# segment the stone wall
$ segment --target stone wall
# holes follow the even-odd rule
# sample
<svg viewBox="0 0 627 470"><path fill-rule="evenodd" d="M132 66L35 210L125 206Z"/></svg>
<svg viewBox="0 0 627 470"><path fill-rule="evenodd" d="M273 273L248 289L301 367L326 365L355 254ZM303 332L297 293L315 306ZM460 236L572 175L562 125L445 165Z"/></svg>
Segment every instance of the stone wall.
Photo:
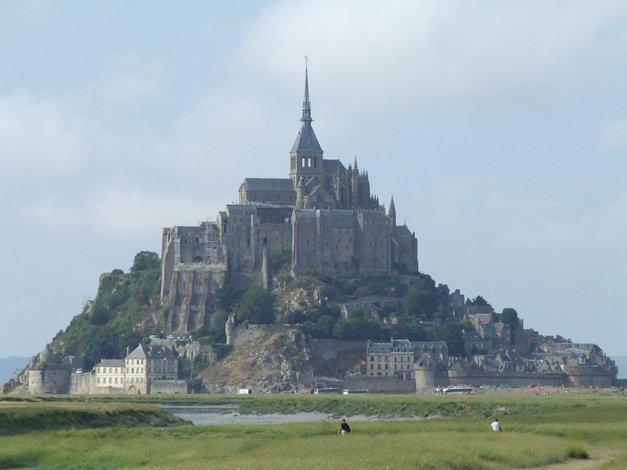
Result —
<svg viewBox="0 0 627 470"><path fill-rule="evenodd" d="M281 325L265 324L242 324L235 328L233 334L232 343L234 347L254 340L265 336L269 336L278 332L289 331L289 327Z"/></svg>
<svg viewBox="0 0 627 470"><path fill-rule="evenodd" d="M346 340L324 339L311 339L310 342L311 351L314 358L318 358L327 361L334 360L343 354L358 354L364 357L366 357L367 340Z"/></svg>
<svg viewBox="0 0 627 470"><path fill-rule="evenodd" d="M450 385L459 385L480 386L484 385L493 386L501 386L526 387L535 384L542 386L546 386L559 387L568 385L568 379L566 374L562 373L532 373L516 372L504 373L490 372L461 374L457 373L449 372Z"/></svg>
<svg viewBox="0 0 627 470"><path fill-rule="evenodd" d="M189 388L187 380L161 380L153 380L150 387L150 394L161 393L181 393L185 394L189 392Z"/></svg>
<svg viewBox="0 0 627 470"><path fill-rule="evenodd" d="M356 375L345 377L343 388L346 390L367 390L371 393L396 394L406 394L415 393L416 389L416 383L412 380L403 380L399 378L391 376L374 376Z"/></svg>
<svg viewBox="0 0 627 470"><path fill-rule="evenodd" d="M60 394L67 394L70 387L71 376L71 372L69 368L62 366L57 366L45 364L41 367L29 370L28 375L28 391L32 394L43 394L47 393Z"/></svg>
<svg viewBox="0 0 627 470"><path fill-rule="evenodd" d="M168 326L172 332L181 333L187 333L208 326L209 317L215 309L215 293L223 286L226 276L226 265L214 265L194 264L190 265L180 264L174 268L170 290L171 302L168 317Z"/></svg>

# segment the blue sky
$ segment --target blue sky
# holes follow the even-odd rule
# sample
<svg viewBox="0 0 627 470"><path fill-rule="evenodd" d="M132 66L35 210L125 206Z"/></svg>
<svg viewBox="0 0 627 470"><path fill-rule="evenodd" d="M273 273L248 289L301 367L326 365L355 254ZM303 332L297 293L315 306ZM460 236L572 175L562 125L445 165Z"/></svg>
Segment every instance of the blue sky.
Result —
<svg viewBox="0 0 627 470"><path fill-rule="evenodd" d="M624 1L473 2L424 0L407 2L344 1L294 2L107 2L0 1L0 261L0 355L36 353L95 293L99 274L117 267L128 268L136 251L160 248L160 227L212 218L226 203L234 200L243 176L287 176L289 149L297 131L302 88L303 54L309 54L314 127L327 157L358 158L360 167L369 169L372 189L385 201L394 193L398 216L418 233L421 270L470 296L483 295L498 309L513 305L525 319L525 325L547 334L559 333L578 341L595 341L611 354L626 354L627 317L623 300L627 281L627 7Z"/></svg>

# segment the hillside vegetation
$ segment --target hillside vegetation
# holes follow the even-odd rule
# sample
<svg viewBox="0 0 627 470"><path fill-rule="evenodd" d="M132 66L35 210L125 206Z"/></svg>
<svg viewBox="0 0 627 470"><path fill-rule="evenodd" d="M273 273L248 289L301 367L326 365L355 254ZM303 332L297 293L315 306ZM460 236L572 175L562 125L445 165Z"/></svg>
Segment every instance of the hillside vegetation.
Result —
<svg viewBox="0 0 627 470"><path fill-rule="evenodd" d="M101 277L96 298L85 306L81 314L74 317L66 329L58 333L53 339L51 347L58 359L71 355L83 360L85 369L90 367L104 357L115 358L125 356L127 347L134 348L142 339L146 339L149 335L164 330L167 313L162 307L159 300L160 280L159 258L150 256L153 262L145 262L146 252L140 252L136 257L130 272L126 273L118 269Z"/></svg>

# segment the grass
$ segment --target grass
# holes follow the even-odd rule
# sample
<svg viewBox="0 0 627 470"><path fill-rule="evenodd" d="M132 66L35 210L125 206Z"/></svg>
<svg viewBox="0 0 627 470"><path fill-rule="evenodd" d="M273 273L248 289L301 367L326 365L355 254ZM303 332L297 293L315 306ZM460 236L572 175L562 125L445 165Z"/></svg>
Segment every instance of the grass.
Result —
<svg viewBox="0 0 627 470"><path fill-rule="evenodd" d="M0 436L43 430L61 429L70 427L78 428L114 426L124 426L128 427L141 426L169 426L183 424L184 421L152 406L133 404L110 404L52 403L0 403Z"/></svg>
<svg viewBox="0 0 627 470"><path fill-rule="evenodd" d="M294 411L357 411L361 414L384 410L385 414L402 416L436 414L451 418L414 421L385 421L353 422L351 435L344 437L337 434L338 421L273 425L241 425L157 427L147 426L130 428L123 423L108 427L23 432L19 434L0 436L0 468L38 467L51 469L210 468L274 469L291 468L450 468L475 469L526 468L585 458L600 450L611 452L615 459L606 463L604 469L624 468L627 461L627 399L620 397L581 396L575 397L450 397L386 396L324 397L274 395L270 396L207 396L190 398L185 401L215 404L228 402L245 406L250 412L283 409ZM93 398L78 397L73 403L63 403L57 398L45 402L0 403L0 418L5 407L28 414L32 406L38 414L49 407L95 409L133 413L137 409L154 409L132 399L127 403L114 403L109 399L98 402ZM504 429L503 433L492 433L489 429L490 418L497 412ZM161 399L180 399L166 396Z"/></svg>

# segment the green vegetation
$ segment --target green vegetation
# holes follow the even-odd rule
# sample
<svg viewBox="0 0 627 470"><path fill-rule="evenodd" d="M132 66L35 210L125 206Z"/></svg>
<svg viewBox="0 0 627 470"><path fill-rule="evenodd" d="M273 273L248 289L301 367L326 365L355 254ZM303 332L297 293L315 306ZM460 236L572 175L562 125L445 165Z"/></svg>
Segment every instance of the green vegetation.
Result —
<svg viewBox="0 0 627 470"><path fill-rule="evenodd" d="M338 421L276 425L243 425L152 427L127 428L120 422L112 423L115 427L28 432L31 428L23 429L17 434L0 437L0 468L41 466L47 468L274 468L464 468L475 469L526 468L585 458L598 463L599 456L605 459L604 468L624 468L627 456L627 402L624 397L590 395L574 396L522 396L510 397L488 396L460 397L414 396L320 396L266 395L240 396L233 395L181 396L136 397L110 396L71 397L73 404L57 403L63 397L40 397L52 403L0 403L0 413L7 407L27 415L31 406L39 410L49 407L114 410L112 403L76 403L81 400L90 402L124 400L134 403L140 400L197 403L234 403L249 411L264 412L326 411L338 416L371 413L402 417L439 415L441 419L351 422L353 430L350 436L340 437L337 431ZM496 415L500 419L505 432L494 434L489 429L489 423ZM150 407L126 403L120 407L154 410ZM103 420L116 414L99 414Z"/></svg>
<svg viewBox="0 0 627 470"><path fill-rule="evenodd" d="M52 349L59 359L70 354L85 359L85 367L89 368L103 357L123 357L127 347L134 348L141 341L165 328L165 316L160 312L162 308L159 303L160 273L159 267L142 270L136 270L137 267L154 266L150 252L141 252L136 256L132 272L125 274L118 270L101 279L97 295L94 301L86 305L82 313L74 317L66 329L55 336L52 343ZM159 320L156 324L153 319L153 312Z"/></svg>
<svg viewBox="0 0 627 470"><path fill-rule="evenodd" d="M143 425L160 426L178 425L185 422L171 415L152 406L139 404L109 403L105 404L60 402L54 403L34 402L1 402L0 407L0 436L43 430L113 426L139 426Z"/></svg>
<svg viewBox="0 0 627 470"><path fill-rule="evenodd" d="M272 293L260 286L255 285L247 289L243 295L239 305L236 310L237 318L242 321L246 320L254 324L269 324L275 322L274 297Z"/></svg>
<svg viewBox="0 0 627 470"><path fill-rule="evenodd" d="M148 251L141 251L135 255L133 264L130 270L133 272L156 269L160 269L160 260L158 254L154 252Z"/></svg>

